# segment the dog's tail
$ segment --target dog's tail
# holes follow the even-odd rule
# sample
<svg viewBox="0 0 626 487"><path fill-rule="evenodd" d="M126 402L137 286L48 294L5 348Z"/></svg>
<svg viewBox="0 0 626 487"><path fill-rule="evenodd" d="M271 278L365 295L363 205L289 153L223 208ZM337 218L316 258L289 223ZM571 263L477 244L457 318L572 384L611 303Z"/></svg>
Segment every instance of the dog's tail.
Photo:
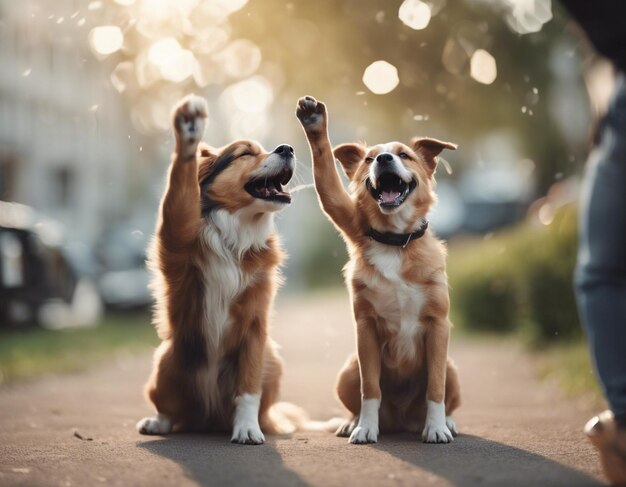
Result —
<svg viewBox="0 0 626 487"><path fill-rule="evenodd" d="M319 421L311 420L307 412L302 408L294 404L286 402L277 402L269 410L265 420L261 426L264 431L270 434L289 434L298 431L318 431L335 432L346 419L337 417L324 421Z"/></svg>

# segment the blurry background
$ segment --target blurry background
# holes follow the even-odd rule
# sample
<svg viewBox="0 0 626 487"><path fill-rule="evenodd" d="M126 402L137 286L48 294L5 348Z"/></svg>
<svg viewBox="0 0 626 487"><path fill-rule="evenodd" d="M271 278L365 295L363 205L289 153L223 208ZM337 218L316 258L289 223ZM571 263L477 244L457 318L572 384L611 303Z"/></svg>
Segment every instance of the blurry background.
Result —
<svg viewBox="0 0 626 487"><path fill-rule="evenodd" d="M439 201L430 221L439 235L450 243L449 269L454 317L459 329L519 333L530 345L565 343L563 355L580 370L573 387L587 387L591 374L583 351L571 283L574 262L578 181L590 144L591 128L611 89L611 68L594 56L558 3L547 0L397 0L317 0L56 0L0 0L0 328L0 382L50 369L50 360L37 363L39 356L55 357L57 369L77 367L72 350L92 350L94 358L104 348L153 345L154 334L146 323L150 304L144 260L172 146L168 115L174 102L191 91L208 98L211 118L204 139L217 146L239 137L257 138L269 149L282 142L294 145L299 162L296 184L311 182L309 147L293 114L296 98L309 93L328 103L330 113L333 144L358 140L374 143L426 135L459 143L459 151L442 154L450 167L437 173ZM289 259L285 268L288 283L280 296L342 287L341 268L347 259L343 243L321 213L312 189L295 193L293 205L277 217ZM83 327L73 333L48 330L69 327Z"/></svg>

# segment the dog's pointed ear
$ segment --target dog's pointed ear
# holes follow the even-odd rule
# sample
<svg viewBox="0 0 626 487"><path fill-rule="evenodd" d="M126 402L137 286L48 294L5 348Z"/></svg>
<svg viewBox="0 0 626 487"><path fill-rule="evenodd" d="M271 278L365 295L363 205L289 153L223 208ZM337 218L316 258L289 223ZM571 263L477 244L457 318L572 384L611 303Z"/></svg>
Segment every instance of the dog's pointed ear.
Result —
<svg viewBox="0 0 626 487"><path fill-rule="evenodd" d="M359 163L364 159L366 152L365 147L359 144L350 143L352 144L342 144L333 149L333 156L340 162L348 178L352 180Z"/></svg>
<svg viewBox="0 0 626 487"><path fill-rule="evenodd" d="M413 148L414 152L422 156L426 163L431 174L435 171L437 164L437 156L445 149L456 150L458 146L453 143L438 140L433 138L425 137L414 137L411 141L410 146Z"/></svg>

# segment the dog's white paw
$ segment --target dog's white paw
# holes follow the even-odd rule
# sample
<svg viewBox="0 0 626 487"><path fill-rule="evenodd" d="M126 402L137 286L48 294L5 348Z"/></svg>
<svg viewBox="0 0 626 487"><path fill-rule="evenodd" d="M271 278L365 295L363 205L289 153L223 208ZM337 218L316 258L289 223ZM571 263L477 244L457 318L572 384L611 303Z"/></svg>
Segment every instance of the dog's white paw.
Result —
<svg viewBox="0 0 626 487"><path fill-rule="evenodd" d="M455 438L458 434L458 428L454 419L452 416L446 416L446 425Z"/></svg>
<svg viewBox="0 0 626 487"><path fill-rule="evenodd" d="M422 438L424 442L429 443L448 443L453 441L453 435L448 427L445 423L438 425L426 425L422 433Z"/></svg>
<svg viewBox="0 0 626 487"><path fill-rule="evenodd" d="M256 445L265 443L265 438L258 424L248 423L244 423L240 424L235 424L230 442L242 444L249 444Z"/></svg>
<svg viewBox="0 0 626 487"><path fill-rule="evenodd" d="M378 427L365 426L358 425L352 432L348 441L352 444L359 444L376 443L378 439Z"/></svg>
<svg viewBox="0 0 626 487"><path fill-rule="evenodd" d="M376 443L378 439L379 429L379 412L381 401L379 399L370 398L362 400L360 413L357 426L353 430L348 441L353 444L357 444Z"/></svg>
<svg viewBox="0 0 626 487"><path fill-rule="evenodd" d="M453 441L453 435L446 423L445 406L443 402L437 403L427 399L427 414L424 428L422 432L422 438L425 443L448 443Z"/></svg>
<svg viewBox="0 0 626 487"><path fill-rule="evenodd" d="M251 444L255 445L264 443L265 438L260 428L258 419L261 395L257 394L244 393L236 398L236 406L233 431L231 442L242 444Z"/></svg>
<svg viewBox="0 0 626 487"><path fill-rule="evenodd" d="M178 135L181 146L182 155L187 159L195 155L199 143L204 133L205 127L205 121L208 115L208 105L204 98L194 95L188 95L177 104L174 111L174 127Z"/></svg>
<svg viewBox="0 0 626 487"><path fill-rule="evenodd" d="M171 432L171 423L170 419L166 415L159 414L155 417L146 417L140 420L136 425L136 429L140 434L151 435L158 435L167 434Z"/></svg>

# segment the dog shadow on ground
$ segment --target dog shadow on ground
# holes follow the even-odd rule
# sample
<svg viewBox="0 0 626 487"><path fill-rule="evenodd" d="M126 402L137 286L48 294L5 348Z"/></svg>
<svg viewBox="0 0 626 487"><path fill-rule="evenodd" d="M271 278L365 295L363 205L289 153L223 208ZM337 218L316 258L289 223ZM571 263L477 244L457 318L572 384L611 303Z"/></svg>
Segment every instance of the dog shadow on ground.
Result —
<svg viewBox="0 0 626 487"><path fill-rule="evenodd" d="M407 463L445 479L453 485L466 487L481 486L479 487L494 486L521 487L536 486L589 487L605 485L589 475L542 456L497 442L470 435L459 435L451 445L427 445L416 441L415 436L407 434L384 436L373 447L389 454Z"/></svg>
<svg viewBox="0 0 626 487"><path fill-rule="evenodd" d="M265 445L251 446L232 444L225 435L186 434L175 434L139 443L138 447L160 456L171 460L179 464L189 478L202 486L230 485L247 486L290 486L299 487L308 485L299 475L284 466L281 456L272 445L272 441L280 436L274 436Z"/></svg>

